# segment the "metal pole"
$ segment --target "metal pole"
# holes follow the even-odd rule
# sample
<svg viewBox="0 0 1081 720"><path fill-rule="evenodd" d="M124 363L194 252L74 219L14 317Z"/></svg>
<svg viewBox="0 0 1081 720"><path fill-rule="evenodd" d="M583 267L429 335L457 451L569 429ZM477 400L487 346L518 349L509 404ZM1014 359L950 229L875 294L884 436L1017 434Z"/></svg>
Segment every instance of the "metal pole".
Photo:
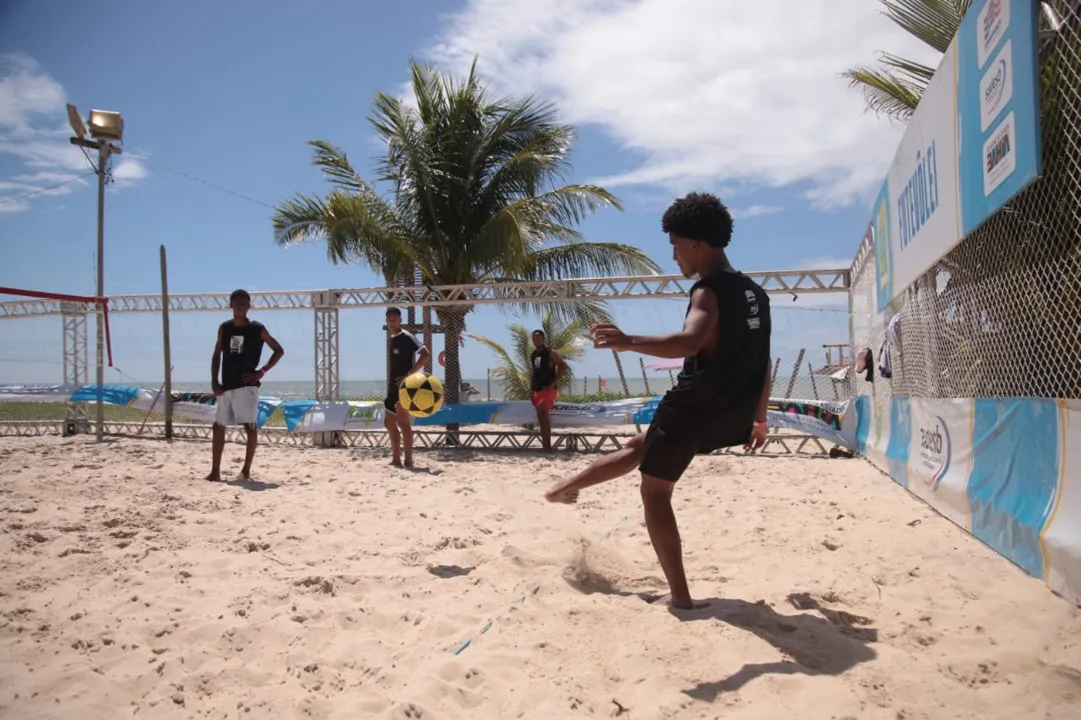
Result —
<svg viewBox="0 0 1081 720"><path fill-rule="evenodd" d="M106 168L111 147L105 140L100 140L97 170L98 180L97 248L97 279L98 315L96 323L96 381L97 389L96 412L96 440L102 442L104 435L104 406L103 402L104 368L103 364L104 336L104 309L99 299L104 298L104 211Z"/></svg>
<svg viewBox="0 0 1081 720"><path fill-rule="evenodd" d="M169 298L167 278L167 259L165 246L161 244L160 250L161 285L162 289L162 319L164 366L164 388L165 398L164 402L165 416L165 438L170 441L173 436L172 420L173 414L171 375L171 357L169 311Z"/></svg>

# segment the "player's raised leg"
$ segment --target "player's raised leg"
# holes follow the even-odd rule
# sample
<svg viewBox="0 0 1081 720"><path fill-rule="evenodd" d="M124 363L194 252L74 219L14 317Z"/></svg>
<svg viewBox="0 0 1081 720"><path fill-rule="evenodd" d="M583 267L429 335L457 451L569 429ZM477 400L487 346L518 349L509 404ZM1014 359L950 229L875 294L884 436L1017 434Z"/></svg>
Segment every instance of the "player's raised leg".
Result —
<svg viewBox="0 0 1081 720"><path fill-rule="evenodd" d="M580 490L595 485L623 476L638 468L642 458L645 436L645 432L631 438L621 449L600 457L583 470L554 484L545 495L548 502L570 504L576 502Z"/></svg>
<svg viewBox="0 0 1081 720"><path fill-rule="evenodd" d="M413 467L413 462L412 452L413 448L413 433L411 421L411 417L407 410L402 406L401 402L396 402L396 417L397 425L401 433L403 449L403 467Z"/></svg>

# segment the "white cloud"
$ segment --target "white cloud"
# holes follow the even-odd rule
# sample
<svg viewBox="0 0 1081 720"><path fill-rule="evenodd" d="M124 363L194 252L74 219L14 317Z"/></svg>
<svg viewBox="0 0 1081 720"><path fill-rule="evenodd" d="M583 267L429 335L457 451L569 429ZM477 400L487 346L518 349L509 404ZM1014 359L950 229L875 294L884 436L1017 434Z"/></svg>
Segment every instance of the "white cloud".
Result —
<svg viewBox="0 0 1081 720"><path fill-rule="evenodd" d="M70 145L65 106L66 94L62 85L42 69L35 60L20 54L0 55L0 154L16 157L24 167L18 174L0 179L0 213L12 214L29 210L36 199L68 194L82 186L91 184L86 178L94 172L80 148ZM147 169L136 160L123 159L113 165L113 177L117 188L133 185L148 176Z"/></svg>
<svg viewBox="0 0 1081 720"><path fill-rule="evenodd" d="M454 72L463 72L477 54L482 72L497 91L518 94L533 92L556 101L566 121L600 126L638 162L596 181L612 187L657 185L673 191L735 183L758 187L799 186L813 206L827 207L867 201L885 174L904 127L865 113L862 96L838 76L848 66L871 63L881 49L934 64L938 56L891 24L873 0L761 0L756 3L694 0L467 0L466 8L452 17L429 51L429 59Z"/></svg>
<svg viewBox="0 0 1081 720"><path fill-rule="evenodd" d="M744 208L732 208L731 213L734 220L749 219L777 213L783 211L783 207L772 205L755 204Z"/></svg>

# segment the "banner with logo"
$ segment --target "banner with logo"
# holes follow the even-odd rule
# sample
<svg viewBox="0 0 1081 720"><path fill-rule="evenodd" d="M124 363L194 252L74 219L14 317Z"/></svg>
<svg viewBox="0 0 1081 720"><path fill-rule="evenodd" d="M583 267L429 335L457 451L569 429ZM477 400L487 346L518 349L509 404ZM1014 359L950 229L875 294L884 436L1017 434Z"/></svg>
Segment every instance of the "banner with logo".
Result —
<svg viewBox="0 0 1081 720"><path fill-rule="evenodd" d="M262 428L276 409L281 406L288 433L323 432L377 429L384 427L385 409L382 402L292 400L283 403L279 398L260 397L257 426ZM851 450L856 449L856 423L845 421L853 401L836 402L773 398L767 402L767 424L771 427L784 428L808 433ZM590 404L556 402L549 413L553 427L598 427L635 425L646 426L651 422L661 397L624 399ZM413 424L420 427L459 424L527 425L537 423L536 410L529 401L504 401L445 405L432 417L412 419ZM72 387L57 385L0 385L0 402L96 402L97 386ZM102 391L104 403L137 409L163 411L163 402L156 392L138 387L108 385ZM216 413L216 397L212 393L172 393L174 415L181 418L212 422Z"/></svg>
<svg viewBox="0 0 1081 720"><path fill-rule="evenodd" d="M876 254L877 305L879 313L935 263L1003 205L1038 177L1041 167L1036 13L1039 5L1031 0L974 0L913 114L873 209L872 222Z"/></svg>
<svg viewBox="0 0 1081 720"><path fill-rule="evenodd" d="M1081 600L1081 401L1024 398L930 399L896 396L877 404L865 395L855 402L857 446L866 458L915 495L1030 574L1047 582L1054 590L1074 600ZM890 417L885 432L876 432L883 417Z"/></svg>

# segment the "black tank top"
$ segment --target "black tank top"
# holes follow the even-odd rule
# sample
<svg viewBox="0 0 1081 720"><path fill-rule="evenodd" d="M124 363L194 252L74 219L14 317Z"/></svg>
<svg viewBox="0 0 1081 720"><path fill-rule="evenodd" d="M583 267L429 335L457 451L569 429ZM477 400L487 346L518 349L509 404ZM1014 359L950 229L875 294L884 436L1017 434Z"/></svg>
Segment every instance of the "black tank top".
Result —
<svg viewBox="0 0 1081 720"><path fill-rule="evenodd" d="M771 322L769 298L757 283L741 273L723 272L701 279L693 285L691 293L705 291L715 294L719 310L717 344L712 350L686 358L675 387L668 391L657 410L655 421L666 431L679 433L693 431L709 439L714 447L738 444L751 428L763 386L769 374Z"/></svg>
<svg viewBox="0 0 1081 720"><path fill-rule="evenodd" d="M534 350L531 356L531 365L532 369L531 384L531 390L536 391L540 390L552 384L555 379L555 368L551 359L551 350L545 346Z"/></svg>
<svg viewBox="0 0 1081 720"><path fill-rule="evenodd" d="M224 390L236 389L247 385L260 386L259 382L245 383L242 378L243 374L254 372L257 368L260 361L264 343L261 337L264 326L257 321L250 321L242 325L237 325L233 320L222 323L220 329L223 359L222 364L222 386Z"/></svg>

